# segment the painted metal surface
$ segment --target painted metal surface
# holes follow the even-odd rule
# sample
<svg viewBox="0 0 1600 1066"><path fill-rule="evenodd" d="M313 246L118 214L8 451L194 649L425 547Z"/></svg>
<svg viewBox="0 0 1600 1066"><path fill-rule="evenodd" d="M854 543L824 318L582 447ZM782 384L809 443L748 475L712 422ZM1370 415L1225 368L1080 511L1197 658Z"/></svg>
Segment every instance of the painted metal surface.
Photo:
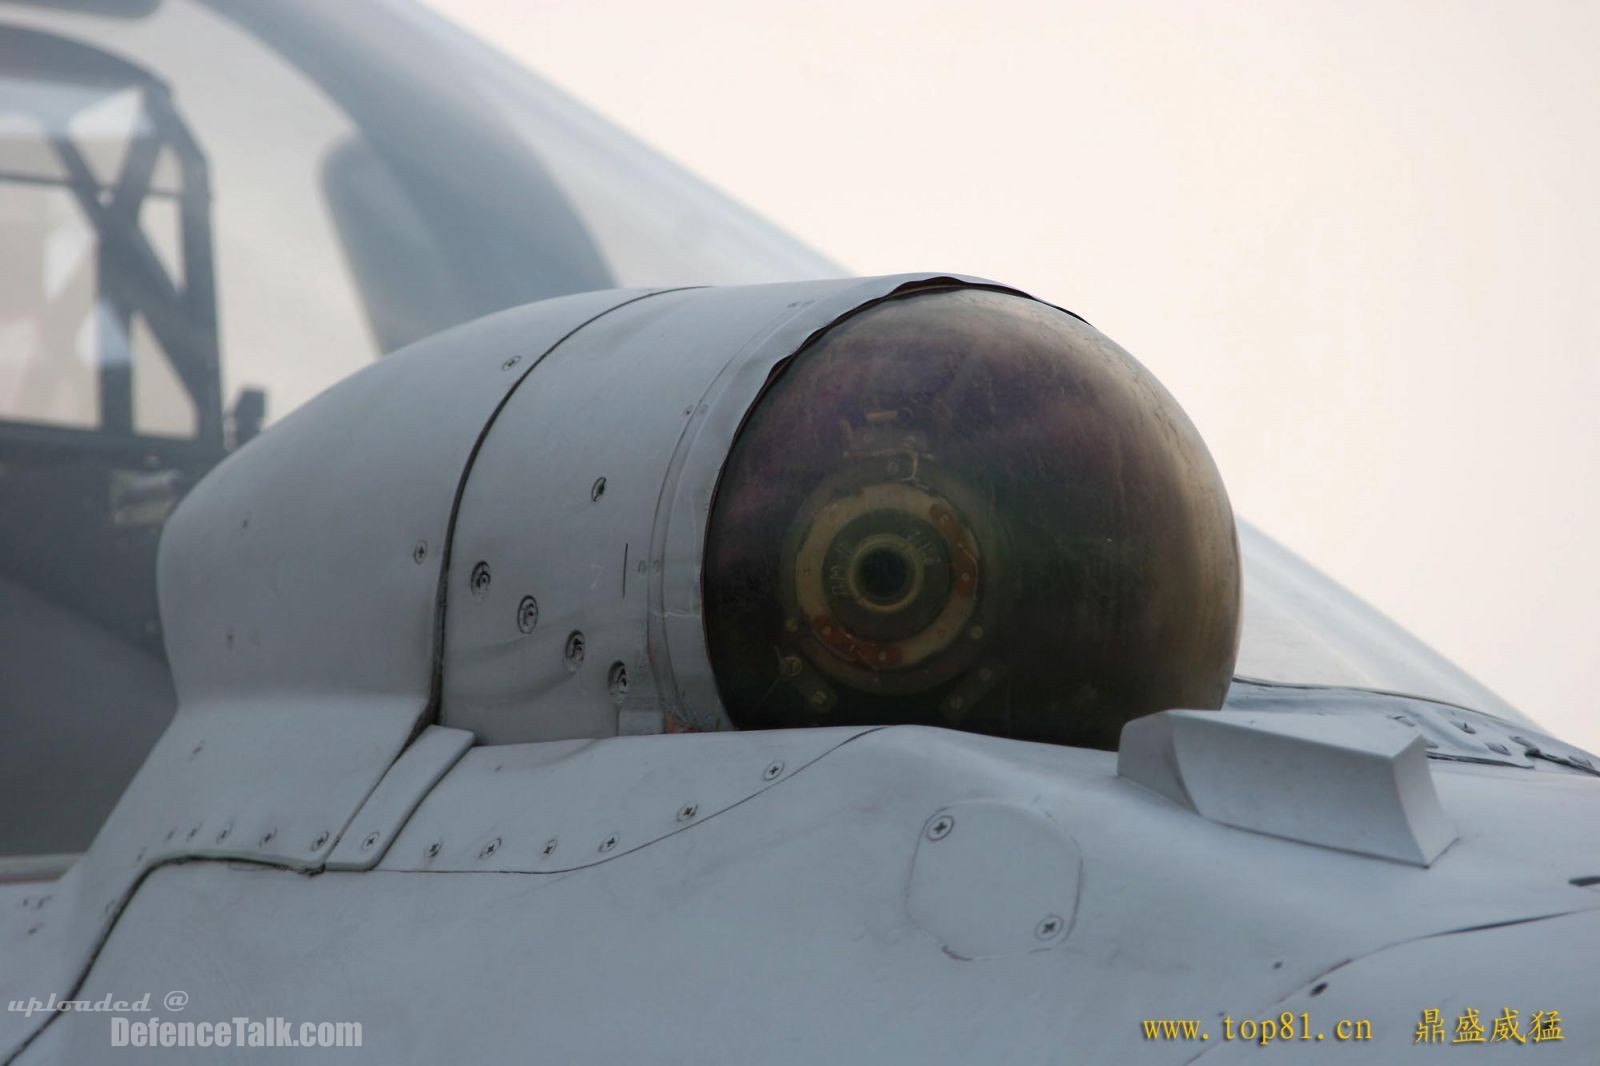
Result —
<svg viewBox="0 0 1600 1066"><path fill-rule="evenodd" d="M1083 862L1076 842L1049 814L1029 806L984 800L954 804L935 813L926 823L913 860L906 901L908 914L916 926L936 939L950 957L966 960L989 959L1051 949L1068 938L1076 911ZM997 855L1027 856L1026 862L997 862Z"/></svg>
<svg viewBox="0 0 1600 1066"><path fill-rule="evenodd" d="M457 496L485 429L533 363L586 322L646 293L610 290L561 299L493 315L422 342L344 380L228 459L188 496L167 527L160 555L160 589L167 645L179 699L178 712L84 857L44 893L46 914L0 925L0 998L71 993L135 885L162 864L206 857L241 859L306 870L323 866L349 822L429 713L433 702L448 546ZM0 1018L0 1056L31 1040L47 1018L8 1012Z"/></svg>
<svg viewBox="0 0 1600 1066"><path fill-rule="evenodd" d="M187 498L165 529L160 556L162 614L180 705L243 700L258 695L392 695L407 698L419 713L431 695L441 587L458 491L496 411L543 356L584 323L644 294L607 291L551 300L486 317L418 343L344 380L296 411L216 468Z"/></svg>
<svg viewBox="0 0 1600 1066"><path fill-rule="evenodd" d="M1130 722L1124 728L1118 754L1118 773L1221 824L1428 867L1458 836L1441 809L1427 765L1425 742L1419 733L1380 715L1334 717L1307 713L1247 713L1235 711L1166 711Z"/></svg>
<svg viewBox="0 0 1600 1066"><path fill-rule="evenodd" d="M185 1019L262 1015L363 1022L364 1047L303 1058L394 1063L469 1060L938 1063L1187 1062L1206 1047L1143 1039L1143 1017L1263 1018L1302 1003L1318 1022L1369 1016L1382 1029L1357 1051L1364 1062L1411 1061L1411 1029L1421 1008L1476 1002L1562 1010L1570 1039L1540 1051L1547 1062L1586 1061L1578 1034L1600 1032L1600 1007L1585 992L1600 975L1590 949L1600 895L1569 880L1600 865L1592 840L1547 850L1527 846L1545 819L1600 817L1600 782L1571 773L1435 763L1430 767L1449 817L1474 828L1428 870L1224 827L1116 776L1113 755L916 728L889 728L855 737L750 798L616 858L559 873L409 871L391 865L417 850L404 836L376 871L303 877L264 868L201 862L163 868L146 881L103 950L83 992L190 990ZM743 766L738 745L772 743L758 733L646 738L478 749L449 774L415 817L478 826L487 811L535 811L545 775L569 774L561 793L576 808L613 804L631 761L644 781L667 752L698 768L697 747L715 745L719 759ZM1033 879L1043 891L1070 892L1053 823L1076 843L1082 861L1076 911L1053 946L966 960L930 931L919 878L974 878L940 903L950 922L1022 918L1031 937L1039 901L1016 896ZM167 1061L160 1049L107 1049L104 1017L63 1016L19 1062ZM924 849L960 840L971 849L954 868L920 870ZM620 753L607 774L562 771L573 758L610 747ZM955 825L938 843L927 840L936 818L954 811ZM218 1049L211 1061L250 1061L262 1051ZM1506 948L1482 929L1511 922ZM526 760L496 772L486 758ZM1532 949L1509 950L1518 929Z"/></svg>
<svg viewBox="0 0 1600 1066"><path fill-rule="evenodd" d="M478 747L469 753L430 793L379 867L390 871L553 873L608 862L699 824L770 789L867 729L829 729L693 736L628 736L605 741L575 741Z"/></svg>
<svg viewBox="0 0 1600 1066"><path fill-rule="evenodd" d="M394 842L399 832L424 798L471 746L474 737L465 731L429 726L411 743L389 769L352 820L324 865L331 870L363 870L376 865Z"/></svg>

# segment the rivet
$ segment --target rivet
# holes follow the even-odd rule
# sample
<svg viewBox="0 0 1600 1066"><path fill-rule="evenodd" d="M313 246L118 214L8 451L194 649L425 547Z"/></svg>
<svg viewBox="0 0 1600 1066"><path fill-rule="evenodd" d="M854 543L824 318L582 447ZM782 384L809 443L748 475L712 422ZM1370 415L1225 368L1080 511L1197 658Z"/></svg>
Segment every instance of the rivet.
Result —
<svg viewBox="0 0 1600 1066"><path fill-rule="evenodd" d="M698 805L690 803L681 808L677 815L678 822L684 822L695 818L698 812Z"/></svg>
<svg viewBox="0 0 1600 1066"><path fill-rule="evenodd" d="M1041 940L1048 940L1056 936L1060 931L1063 925L1061 918L1052 914L1047 916L1038 923L1035 930L1036 937Z"/></svg>
<svg viewBox="0 0 1600 1066"><path fill-rule="evenodd" d="M939 841L949 835L955 824L953 816L946 814L935 815L927 824L925 834L929 841Z"/></svg>
<svg viewBox="0 0 1600 1066"><path fill-rule="evenodd" d="M563 657L569 669L576 670L579 664L583 661L585 653L585 637L581 631L573 630L567 637L564 648Z"/></svg>
<svg viewBox="0 0 1600 1066"><path fill-rule="evenodd" d="M546 857L550 856L556 851L559 841L555 838L550 838L543 846L542 851L542 855Z"/></svg>
<svg viewBox="0 0 1600 1066"><path fill-rule="evenodd" d="M613 702L621 703L628 690L629 682L625 664L619 661L612 664L608 672L608 692Z"/></svg>
<svg viewBox="0 0 1600 1066"><path fill-rule="evenodd" d="M763 776L765 780L770 781L775 779L783 773L785 766L783 761L773 761L765 770Z"/></svg>
<svg viewBox="0 0 1600 1066"><path fill-rule="evenodd" d="M380 837L380 833L375 831L369 834L363 841L361 846L363 850L369 850L376 845Z"/></svg>
<svg viewBox="0 0 1600 1066"><path fill-rule="evenodd" d="M487 592L491 582L491 576L489 566L486 561L479 561L472 568L469 579L469 588L473 595L481 596Z"/></svg>
<svg viewBox="0 0 1600 1066"><path fill-rule="evenodd" d="M414 547L412 552L412 556L414 563L421 565L425 560L428 553L428 545L426 540L419 540Z"/></svg>
<svg viewBox="0 0 1600 1066"><path fill-rule="evenodd" d="M316 837L311 846L311 850L315 851L321 849L328 842L329 834L327 831L323 831Z"/></svg>
<svg viewBox="0 0 1600 1066"><path fill-rule="evenodd" d="M605 839L600 845L598 850L602 853L606 853L614 849L618 842L618 838L616 834L612 834Z"/></svg>
<svg viewBox="0 0 1600 1066"><path fill-rule="evenodd" d="M593 483L591 489L591 502L597 502L606 491L606 478L602 476L597 478Z"/></svg>
<svg viewBox="0 0 1600 1066"><path fill-rule="evenodd" d="M488 858L493 855L498 851L501 844L501 839L497 837L488 842L482 849L479 854L480 859Z"/></svg>
<svg viewBox="0 0 1600 1066"><path fill-rule="evenodd" d="M525 634L531 633L536 626L539 618L539 609L537 601L532 595L523 597L518 606L517 619L517 624L520 631Z"/></svg>

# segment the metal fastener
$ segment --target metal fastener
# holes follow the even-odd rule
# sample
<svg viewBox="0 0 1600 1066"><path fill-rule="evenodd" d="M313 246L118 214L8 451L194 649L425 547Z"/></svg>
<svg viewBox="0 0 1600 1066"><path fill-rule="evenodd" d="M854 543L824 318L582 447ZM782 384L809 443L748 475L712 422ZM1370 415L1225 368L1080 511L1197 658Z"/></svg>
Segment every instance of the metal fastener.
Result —
<svg viewBox="0 0 1600 1066"><path fill-rule="evenodd" d="M770 781L775 779L783 773L785 766L783 761L773 761L765 770L763 776L765 780Z"/></svg>
<svg viewBox="0 0 1600 1066"><path fill-rule="evenodd" d="M610 852L617 846L618 838L617 834L612 834L602 841L599 847L599 852L604 853Z"/></svg>
<svg viewBox="0 0 1600 1066"><path fill-rule="evenodd" d="M517 618L517 624L520 631L525 634L531 633L536 626L539 618L539 609L537 601L532 595L522 597L518 607Z"/></svg>
<svg viewBox="0 0 1600 1066"><path fill-rule="evenodd" d="M581 631L573 630L568 636L565 643L563 655L568 668L575 670L585 657L585 637Z"/></svg>
<svg viewBox="0 0 1600 1066"><path fill-rule="evenodd" d="M606 478L601 476L594 481L591 488L591 501L597 502L603 495L606 489Z"/></svg>
<svg viewBox="0 0 1600 1066"><path fill-rule="evenodd" d="M698 805L691 803L681 808L677 815L678 822L685 822L696 817L698 812Z"/></svg>
<svg viewBox="0 0 1600 1066"><path fill-rule="evenodd" d="M323 831L316 837L311 846L311 851L319 850L327 844L330 835L327 831Z"/></svg>
<svg viewBox="0 0 1600 1066"><path fill-rule="evenodd" d="M490 568L486 561L479 561L472 568L469 579L469 587L472 594L480 596L486 593L491 583Z"/></svg>
<svg viewBox="0 0 1600 1066"><path fill-rule="evenodd" d="M955 825L953 816L946 814L939 814L930 819L926 827L925 834L930 841L938 841L949 835Z"/></svg>
<svg viewBox="0 0 1600 1066"><path fill-rule="evenodd" d="M501 839L497 837L488 842L481 850L479 854L480 859L488 858L493 855L499 850L501 843Z"/></svg>
<svg viewBox="0 0 1600 1066"><path fill-rule="evenodd" d="M363 841L361 846L363 850L369 850L376 845L380 837L379 833L375 831L369 834Z"/></svg>
<svg viewBox="0 0 1600 1066"><path fill-rule="evenodd" d="M629 685L628 674L624 663L619 661L612 664L608 672L608 692L613 702L621 703L626 695Z"/></svg>

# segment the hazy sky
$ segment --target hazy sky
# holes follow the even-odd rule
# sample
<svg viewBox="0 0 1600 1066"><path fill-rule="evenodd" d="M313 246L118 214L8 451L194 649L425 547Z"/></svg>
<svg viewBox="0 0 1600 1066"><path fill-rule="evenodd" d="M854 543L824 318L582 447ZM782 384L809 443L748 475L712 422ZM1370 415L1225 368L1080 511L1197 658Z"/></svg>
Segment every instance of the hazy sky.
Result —
<svg viewBox="0 0 1600 1066"><path fill-rule="evenodd" d="M1239 511L1441 650L1567 739L1600 749L1600 236L1600 4L1325 2L1204 4L1053 2L563 3L439 0L433 5L854 271L952 270L991 276L1076 310L1145 361L1182 402L1210 444Z"/></svg>

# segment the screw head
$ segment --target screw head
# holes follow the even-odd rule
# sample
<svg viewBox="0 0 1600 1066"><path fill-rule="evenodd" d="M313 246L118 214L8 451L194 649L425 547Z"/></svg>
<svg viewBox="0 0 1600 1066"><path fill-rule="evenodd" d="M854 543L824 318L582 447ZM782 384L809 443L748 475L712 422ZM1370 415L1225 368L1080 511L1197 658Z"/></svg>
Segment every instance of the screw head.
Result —
<svg viewBox="0 0 1600 1066"><path fill-rule="evenodd" d="M215 841L220 844L228 838L231 832L231 826L224 826L219 832Z"/></svg>
<svg viewBox="0 0 1600 1066"><path fill-rule="evenodd" d="M1064 922L1059 916L1052 914L1043 918L1036 927L1035 936L1040 940L1050 940L1059 934L1064 926Z"/></svg>
<svg viewBox="0 0 1600 1066"><path fill-rule="evenodd" d="M629 685L628 675L625 664L619 661L612 664L608 672L608 692L613 702L621 703L626 695Z"/></svg>
<svg viewBox="0 0 1600 1066"><path fill-rule="evenodd" d="M428 545L426 540L419 540L414 547L412 552L412 556L414 563L421 565L425 560L428 553Z"/></svg>
<svg viewBox="0 0 1600 1066"><path fill-rule="evenodd" d="M931 841L938 841L946 838L953 829L955 822L953 816L946 814L938 814L928 821L925 830L925 837Z"/></svg>
<svg viewBox="0 0 1600 1066"><path fill-rule="evenodd" d="M518 607L517 618L517 624L520 631L525 634L531 633L536 627L539 617L539 609L537 601L532 595L522 597Z"/></svg>
<svg viewBox="0 0 1600 1066"><path fill-rule="evenodd" d="M606 853L611 851L618 845L618 835L612 834L603 840L598 849L600 853Z"/></svg>
<svg viewBox="0 0 1600 1066"><path fill-rule="evenodd" d="M269 829L261 838L259 844L263 847L267 846L275 839L276 833L276 829Z"/></svg>
<svg viewBox="0 0 1600 1066"><path fill-rule="evenodd" d="M501 845L501 839L497 837L488 842L481 850L479 854L480 859L488 858L496 853L499 849Z"/></svg>
<svg viewBox="0 0 1600 1066"><path fill-rule="evenodd" d="M509 370L520 364L522 356L518 355L505 359L501 365L503 370Z"/></svg>
<svg viewBox="0 0 1600 1066"><path fill-rule="evenodd" d="M784 762L780 760L772 763L768 765L763 774L764 780L771 781L777 778L783 773L785 766Z"/></svg>
<svg viewBox="0 0 1600 1066"><path fill-rule="evenodd" d="M556 851L558 844L557 838L551 838L544 844L541 852L544 857L548 857Z"/></svg>
<svg viewBox="0 0 1600 1066"><path fill-rule="evenodd" d="M316 851L321 849L328 842L330 835L327 831L322 831L315 839L312 843L310 850Z"/></svg>
<svg viewBox="0 0 1600 1066"><path fill-rule="evenodd" d="M473 595L482 596L487 592L491 582L490 568L486 561L479 561L473 566L469 578L469 588Z"/></svg>
<svg viewBox="0 0 1600 1066"><path fill-rule="evenodd" d="M602 476L597 478L593 483L591 489L591 501L597 502L605 492L607 483L606 478Z"/></svg>
<svg viewBox="0 0 1600 1066"><path fill-rule="evenodd" d="M430 859L437 857L441 849L441 842L436 841L430 844L425 850L426 857Z"/></svg>
<svg viewBox="0 0 1600 1066"><path fill-rule="evenodd" d="M691 820L697 816L698 808L698 804L690 803L681 808L677 815L677 821L684 822Z"/></svg>
<svg viewBox="0 0 1600 1066"><path fill-rule="evenodd" d="M376 830L367 836L363 841L361 846L363 850L369 850L374 847L380 838L380 834Z"/></svg>
<svg viewBox="0 0 1600 1066"><path fill-rule="evenodd" d="M576 670L579 664L583 661L585 654L586 639L581 631L573 630L567 637L564 648L563 657L569 669Z"/></svg>

